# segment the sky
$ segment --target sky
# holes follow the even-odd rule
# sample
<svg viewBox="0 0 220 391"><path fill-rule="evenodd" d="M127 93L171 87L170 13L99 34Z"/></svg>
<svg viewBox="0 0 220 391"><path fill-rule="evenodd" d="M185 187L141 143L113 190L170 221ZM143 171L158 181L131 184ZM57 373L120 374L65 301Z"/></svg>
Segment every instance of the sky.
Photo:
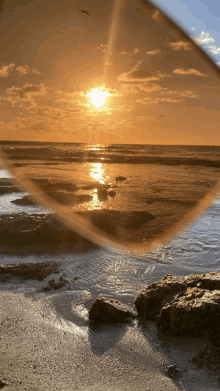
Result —
<svg viewBox="0 0 220 391"><path fill-rule="evenodd" d="M185 0L164 0L159 3L181 21L192 41L153 7L142 0L129 1L125 0L105 0L83 1L68 0L64 3L59 0L48 1L38 0L26 1L6 0L2 6L0 25L0 45L2 52L0 67L0 139L5 140L49 141L64 142L111 143L220 145L219 122L220 124L219 101L220 82L218 72L218 62L220 62L220 30L217 23L220 11L217 6L217 1ZM197 44L211 54L216 66L207 59L193 42ZM80 12L85 9L89 14Z"/></svg>
<svg viewBox="0 0 220 391"><path fill-rule="evenodd" d="M201 36L200 41L202 44L202 36L203 38L203 43L207 49L211 51L213 55L215 55L217 61L220 61L220 30L219 23L220 13L220 9L218 0L177 0L161 0L160 4L181 22L185 25L187 29L191 30L192 34L198 37Z"/></svg>

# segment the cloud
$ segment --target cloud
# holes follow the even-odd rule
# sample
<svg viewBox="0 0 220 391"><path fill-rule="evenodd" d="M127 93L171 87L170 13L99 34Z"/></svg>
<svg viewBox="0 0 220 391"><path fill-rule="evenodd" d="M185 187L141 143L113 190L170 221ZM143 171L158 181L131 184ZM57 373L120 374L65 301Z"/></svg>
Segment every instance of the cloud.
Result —
<svg viewBox="0 0 220 391"><path fill-rule="evenodd" d="M210 43L214 43L215 41L213 37L208 32L206 33L203 31L202 31L199 36L193 37L192 38L198 45L202 45L204 49L208 51L215 55L220 55L220 47L217 46L212 44L210 46Z"/></svg>
<svg viewBox="0 0 220 391"><path fill-rule="evenodd" d="M120 54L125 55L133 56L139 53L140 53L141 49L137 48L134 48L133 52L130 52L125 50L120 52Z"/></svg>
<svg viewBox="0 0 220 391"><path fill-rule="evenodd" d="M134 52L132 53L137 54L140 52L140 49L136 48L134 48Z"/></svg>
<svg viewBox="0 0 220 391"><path fill-rule="evenodd" d="M142 93L155 93L167 89L162 88L161 86L157 84L152 84L146 83L142 82L144 83L133 84L127 83L122 83L120 89L124 95L132 94L133 95L141 92Z"/></svg>
<svg viewBox="0 0 220 391"><path fill-rule="evenodd" d="M5 65L5 64L0 67L0 77L2 77L6 78L15 70L17 74L21 76L26 75L30 72L32 72L35 74L41 75L41 73L36 69L38 68L32 68L32 69L28 66L27 65L21 66L17 66L15 69L15 64L13 63L9 63L11 64Z"/></svg>
<svg viewBox="0 0 220 391"><path fill-rule="evenodd" d="M177 50L191 50L193 46L191 42L183 41L180 41L176 42L170 42L168 43L171 48L176 51Z"/></svg>
<svg viewBox="0 0 220 391"><path fill-rule="evenodd" d="M183 99L179 99L163 98L155 98L148 97L141 99L137 100L138 103L146 104L150 104L167 103L177 103L183 101Z"/></svg>
<svg viewBox="0 0 220 391"><path fill-rule="evenodd" d="M186 90L181 91L177 90L173 90L163 89L163 91L161 91L161 94L165 94L169 95L174 94L184 97L189 98L200 98L200 95L195 92L196 91Z"/></svg>
<svg viewBox="0 0 220 391"><path fill-rule="evenodd" d="M25 74L29 73L30 69L29 66L25 65L26 66L18 66L16 69L16 71L19 73L17 74L23 75L27 75Z"/></svg>
<svg viewBox="0 0 220 391"><path fill-rule="evenodd" d="M0 77L7 78L9 75L11 71L15 66L15 64L11 63L8 65L4 65L0 67Z"/></svg>
<svg viewBox="0 0 220 391"><path fill-rule="evenodd" d="M220 47L218 47L214 45L209 45L208 47L209 51L210 51L214 54L220 55Z"/></svg>
<svg viewBox="0 0 220 391"><path fill-rule="evenodd" d="M125 73L120 74L117 79L122 82L136 82L140 83L149 81L160 80L165 77L170 77L170 75L161 74L158 70L155 74L146 70L135 69L135 70Z"/></svg>
<svg viewBox="0 0 220 391"><path fill-rule="evenodd" d="M195 91L185 90L181 92L180 91L180 95L187 98L200 98L200 97L199 93L198 95Z"/></svg>
<svg viewBox="0 0 220 391"><path fill-rule="evenodd" d="M151 55L156 55L161 53L161 50L150 50L152 51L147 51L146 54Z"/></svg>
<svg viewBox="0 0 220 391"><path fill-rule="evenodd" d="M112 55L112 52L110 50L110 46L107 44L99 44L101 45L97 46L97 50L98 49L102 51L102 53L106 54L107 53L111 55Z"/></svg>
<svg viewBox="0 0 220 391"><path fill-rule="evenodd" d="M23 87L16 87L14 86L6 89L6 92L10 95L19 96L21 97L29 95L45 95L47 94L47 90L43 83L37 84L30 84L26 83L28 84L23 85Z"/></svg>
<svg viewBox="0 0 220 391"><path fill-rule="evenodd" d="M197 76L206 77L209 75L202 73L199 71L195 69L186 69L178 68L173 71L173 73L183 75L193 75Z"/></svg>
<svg viewBox="0 0 220 391"><path fill-rule="evenodd" d="M36 74L41 75L41 72L38 71L37 68L33 67L35 68L32 68L32 72Z"/></svg>
<svg viewBox="0 0 220 391"><path fill-rule="evenodd" d="M211 42L214 42L215 41L213 37L207 32L206 34L203 30L197 38L196 36L196 39L197 43L202 44L207 44Z"/></svg>
<svg viewBox="0 0 220 391"><path fill-rule="evenodd" d="M47 89L44 85L43 83L39 84L30 84L26 83L28 84L23 85L23 87L16 87L14 86L6 89L6 93L9 95L7 97L3 97L4 100L10 102L12 106L21 102L27 102L31 104L34 104L33 96L42 95L46 95L47 93Z"/></svg>

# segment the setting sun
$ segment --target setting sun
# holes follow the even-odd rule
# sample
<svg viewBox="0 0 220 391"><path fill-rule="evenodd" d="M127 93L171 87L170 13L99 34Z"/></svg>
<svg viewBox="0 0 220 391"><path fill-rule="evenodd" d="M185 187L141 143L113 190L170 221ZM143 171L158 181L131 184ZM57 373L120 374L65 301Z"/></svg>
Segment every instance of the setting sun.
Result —
<svg viewBox="0 0 220 391"><path fill-rule="evenodd" d="M99 108L104 105L107 97L110 96L110 95L104 87L98 87L100 88L95 88L88 92L87 96L88 96L91 103L97 108Z"/></svg>

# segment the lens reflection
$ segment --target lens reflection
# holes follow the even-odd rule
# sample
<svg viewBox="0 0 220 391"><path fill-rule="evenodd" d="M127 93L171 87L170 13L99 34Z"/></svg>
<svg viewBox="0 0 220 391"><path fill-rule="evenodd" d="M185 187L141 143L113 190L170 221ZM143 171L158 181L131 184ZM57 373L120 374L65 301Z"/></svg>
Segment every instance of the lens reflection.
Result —
<svg viewBox="0 0 220 391"><path fill-rule="evenodd" d="M52 14L50 5L42 1L34 1L17 9L13 7L10 18L6 20L8 1L3 4L0 30L8 33L2 42L5 58L0 68L1 86L1 143L3 160L14 176L36 197L35 201L51 206L69 226L99 244L108 239L112 244L142 253L168 240L204 210L219 192L220 145L219 126L220 117L219 108L219 70L215 65L176 24L156 8L153 2L129 1L106 2L105 7L98 0L93 3L85 3L85 12L80 12L76 2L53 3ZM22 22L22 31L18 21Z"/></svg>

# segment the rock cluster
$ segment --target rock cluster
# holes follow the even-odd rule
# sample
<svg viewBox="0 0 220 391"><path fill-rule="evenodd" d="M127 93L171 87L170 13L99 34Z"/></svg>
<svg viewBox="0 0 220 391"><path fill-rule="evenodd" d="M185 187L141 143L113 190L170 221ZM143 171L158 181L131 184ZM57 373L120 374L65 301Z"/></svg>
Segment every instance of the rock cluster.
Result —
<svg viewBox="0 0 220 391"><path fill-rule="evenodd" d="M16 188L13 184L9 179L3 179L3 177L0 181L0 195L11 194L9 193L19 192L19 190L22 190L20 186L17 185Z"/></svg>
<svg viewBox="0 0 220 391"><path fill-rule="evenodd" d="M37 279L40 281L44 280L47 276L53 273L54 273L58 274L59 272L60 264L56 262L41 262L36 264L34 263L24 263L8 265L0 265L0 278L2 281L6 281L15 276L17 276L21 277L25 279Z"/></svg>
<svg viewBox="0 0 220 391"><path fill-rule="evenodd" d="M192 358L191 362L194 364L198 367L204 367L210 371L212 371L216 373L219 373L220 365L220 351L219 347L216 347L212 348L206 348L201 350L197 355Z"/></svg>
<svg viewBox="0 0 220 391"><path fill-rule="evenodd" d="M113 299L99 297L93 302L92 306L89 311L89 320L93 322L100 323L122 323L127 322L137 316L134 311L126 305L117 300Z"/></svg>
<svg viewBox="0 0 220 391"><path fill-rule="evenodd" d="M179 373L179 369L177 369L176 365L163 365L163 369L166 375L171 378L175 378L178 373Z"/></svg>
<svg viewBox="0 0 220 391"><path fill-rule="evenodd" d="M139 314L147 319L156 320L158 329L165 333L175 335L182 335L202 337L206 336L219 338L220 332L220 272L213 272L200 275L193 275L178 277L168 273L163 279L146 287L146 289L139 293L135 301L135 305Z"/></svg>
<svg viewBox="0 0 220 391"><path fill-rule="evenodd" d="M61 288L69 284L70 284L71 281L63 276L61 276L59 280L60 281L56 281L53 279L48 281L48 285L45 287L44 286L44 291L49 291L53 289L56 290Z"/></svg>

